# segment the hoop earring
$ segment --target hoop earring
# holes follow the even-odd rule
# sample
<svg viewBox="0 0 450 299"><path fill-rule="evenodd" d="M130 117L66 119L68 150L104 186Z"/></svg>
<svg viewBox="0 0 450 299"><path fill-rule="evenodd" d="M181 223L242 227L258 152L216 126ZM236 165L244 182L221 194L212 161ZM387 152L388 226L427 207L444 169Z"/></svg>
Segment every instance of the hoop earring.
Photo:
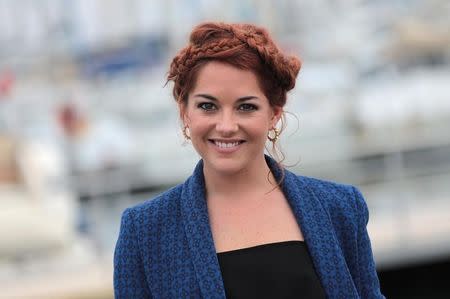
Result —
<svg viewBox="0 0 450 299"><path fill-rule="evenodd" d="M189 130L188 126L184 126L182 130L183 135L186 140L190 140L191 138L188 134L188 128Z"/></svg>
<svg viewBox="0 0 450 299"><path fill-rule="evenodd" d="M280 131L276 128L271 128L273 129L269 130L267 137L269 141L272 141L270 142L275 143L278 139L280 135ZM270 132L273 131L273 136L271 136Z"/></svg>

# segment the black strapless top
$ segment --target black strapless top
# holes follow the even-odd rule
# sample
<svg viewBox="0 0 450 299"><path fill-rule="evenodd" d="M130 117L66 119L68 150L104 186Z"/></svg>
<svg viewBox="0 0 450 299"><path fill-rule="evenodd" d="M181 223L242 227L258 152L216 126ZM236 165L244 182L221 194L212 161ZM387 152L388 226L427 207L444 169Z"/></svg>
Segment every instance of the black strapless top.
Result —
<svg viewBox="0 0 450 299"><path fill-rule="evenodd" d="M314 268L306 244L302 241L283 241L285 242L270 243L247 248L217 253L223 279L227 299L246 298L256 298L260 299L267 298L278 298L282 299L295 298L326 298L325 294Z"/></svg>

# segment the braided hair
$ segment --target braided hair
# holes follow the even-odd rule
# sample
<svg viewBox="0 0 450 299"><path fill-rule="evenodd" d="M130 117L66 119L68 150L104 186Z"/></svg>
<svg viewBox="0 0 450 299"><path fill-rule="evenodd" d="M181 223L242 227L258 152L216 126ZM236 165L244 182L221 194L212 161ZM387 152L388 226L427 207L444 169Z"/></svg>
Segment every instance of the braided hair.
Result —
<svg viewBox="0 0 450 299"><path fill-rule="evenodd" d="M257 76L262 90L272 106L284 107L286 100L286 95L288 91L294 88L296 79L302 63L297 57L284 55L271 38L265 29L251 24L233 24L214 22L207 22L196 26L191 33L188 45L175 56L171 62L167 80L174 81L173 94L176 101L187 103L188 93L193 88L198 70L207 62L213 60L224 62L239 68L253 71Z"/></svg>

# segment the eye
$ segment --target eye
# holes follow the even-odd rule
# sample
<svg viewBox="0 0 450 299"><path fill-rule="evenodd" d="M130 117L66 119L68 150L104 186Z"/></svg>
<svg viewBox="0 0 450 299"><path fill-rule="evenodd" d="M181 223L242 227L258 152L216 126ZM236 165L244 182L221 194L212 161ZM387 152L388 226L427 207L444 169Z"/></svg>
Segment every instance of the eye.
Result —
<svg viewBox="0 0 450 299"><path fill-rule="evenodd" d="M216 110L216 108L215 104L214 104L210 102L202 102L204 103L199 103L197 106L197 107L206 111L211 111Z"/></svg>
<svg viewBox="0 0 450 299"><path fill-rule="evenodd" d="M251 111L256 110L258 109L256 105L247 103L245 103L239 106L239 108L240 111Z"/></svg>

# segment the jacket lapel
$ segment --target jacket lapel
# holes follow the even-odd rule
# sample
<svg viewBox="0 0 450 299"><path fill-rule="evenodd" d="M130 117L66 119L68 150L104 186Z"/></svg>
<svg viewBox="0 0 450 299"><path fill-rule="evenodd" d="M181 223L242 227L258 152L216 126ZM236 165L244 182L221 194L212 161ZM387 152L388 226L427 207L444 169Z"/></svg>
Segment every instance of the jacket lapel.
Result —
<svg viewBox="0 0 450 299"><path fill-rule="evenodd" d="M183 190L181 196L181 208L185 231L192 261L196 274L197 281L199 285L203 298L221 298L225 299L225 292L220 269L216 253L208 216L205 192L205 186L203 174L203 163L201 160L197 165L192 176L184 183Z"/></svg>
<svg viewBox="0 0 450 299"><path fill-rule="evenodd" d="M359 298L342 252L335 235L333 226L328 212L322 205L310 188L309 184L301 178L289 171L285 170L285 175L282 188L285 195L290 204L294 214L301 229L318 275L319 275L322 285L326 293L329 298ZM281 173L278 168L275 161L267 157L266 159L277 179L281 177Z"/></svg>

